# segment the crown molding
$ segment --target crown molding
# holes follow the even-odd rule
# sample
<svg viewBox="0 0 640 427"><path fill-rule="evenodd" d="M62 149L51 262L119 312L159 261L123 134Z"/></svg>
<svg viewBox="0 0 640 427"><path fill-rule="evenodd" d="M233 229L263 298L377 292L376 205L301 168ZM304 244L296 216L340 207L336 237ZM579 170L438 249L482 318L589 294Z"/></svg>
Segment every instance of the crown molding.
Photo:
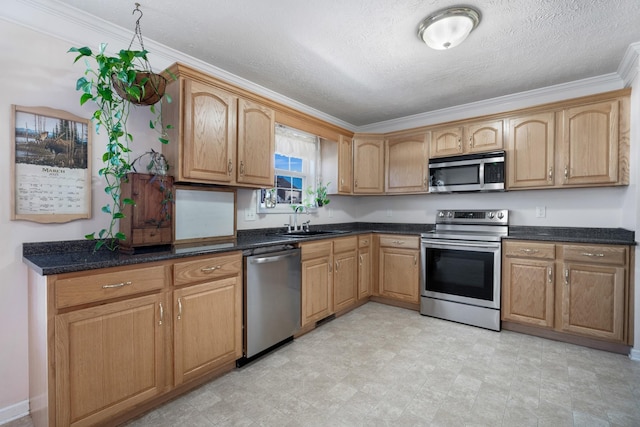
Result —
<svg viewBox="0 0 640 427"><path fill-rule="evenodd" d="M638 73L638 59L640 55L640 42L630 45L616 73L600 76L480 101L361 126L356 126L320 111L235 75L225 70L149 39L145 39L145 46L150 52L157 69L163 69L176 62L180 62L227 82L338 126L359 133L384 133L483 115L503 112L516 109L619 89L629 86ZM0 13L0 19L15 23L52 37L66 41L70 45L97 46L101 43L106 43L110 46L128 46L133 36L133 32L56 0L4 0ZM56 20L55 26L52 23L52 15Z"/></svg>
<svg viewBox="0 0 640 427"><path fill-rule="evenodd" d="M355 133L385 133L457 120L520 109L542 104L574 98L625 88L622 80L616 72L605 75L518 93L442 109L358 127Z"/></svg>

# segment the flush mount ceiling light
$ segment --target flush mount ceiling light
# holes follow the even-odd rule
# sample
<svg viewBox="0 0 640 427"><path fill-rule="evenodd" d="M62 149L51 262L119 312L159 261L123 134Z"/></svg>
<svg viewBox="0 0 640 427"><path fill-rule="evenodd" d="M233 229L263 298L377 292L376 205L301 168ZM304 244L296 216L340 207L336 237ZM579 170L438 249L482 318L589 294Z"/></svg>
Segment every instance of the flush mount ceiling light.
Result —
<svg viewBox="0 0 640 427"><path fill-rule="evenodd" d="M429 47L439 50L445 50L457 46L465 40L472 30L476 28L480 21L480 13L475 9L468 7L454 7L431 14L419 24L418 34L421 38Z"/></svg>

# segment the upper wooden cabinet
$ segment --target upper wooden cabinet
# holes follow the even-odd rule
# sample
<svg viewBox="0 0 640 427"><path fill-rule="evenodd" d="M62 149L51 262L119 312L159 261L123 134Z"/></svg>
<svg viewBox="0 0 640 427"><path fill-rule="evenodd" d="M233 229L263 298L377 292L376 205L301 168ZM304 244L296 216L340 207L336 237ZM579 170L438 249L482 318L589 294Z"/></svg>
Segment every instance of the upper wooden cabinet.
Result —
<svg viewBox="0 0 640 427"><path fill-rule="evenodd" d="M338 194L351 194L353 191L353 142L351 138L343 135L340 135L338 143L338 165L337 190Z"/></svg>
<svg viewBox="0 0 640 427"><path fill-rule="evenodd" d="M560 105L548 111L514 117L509 119L507 142L507 162L508 178L507 189L578 187L628 184L629 140L629 96L620 96L596 102L573 103L564 107Z"/></svg>
<svg viewBox="0 0 640 427"><path fill-rule="evenodd" d="M508 188L543 187L554 186L555 134L555 113L549 112L523 116L510 119L508 123L507 152Z"/></svg>
<svg viewBox="0 0 640 427"><path fill-rule="evenodd" d="M430 158L449 156L470 153L482 152L503 149L503 124L502 120L493 121L480 122L442 128L433 130L430 145Z"/></svg>
<svg viewBox="0 0 640 427"><path fill-rule="evenodd" d="M170 143L162 146L163 152L172 168L172 172L178 182L211 183L217 184L256 187L273 186L273 161L275 142L275 114L272 109L256 102L244 99L228 91L202 81L194 80L180 76L168 85L167 92L172 98L174 102L163 104L163 123L174 126L169 131Z"/></svg>
<svg viewBox="0 0 640 427"><path fill-rule="evenodd" d="M429 133L423 132L416 134L389 138L386 142L385 147L385 191L388 193L415 193L428 191L428 178L429 174L428 165L428 141Z"/></svg>
<svg viewBox="0 0 640 427"><path fill-rule="evenodd" d="M384 140L382 135L366 136L355 136L353 144L353 164L354 184L353 193L358 194L382 194L384 190Z"/></svg>

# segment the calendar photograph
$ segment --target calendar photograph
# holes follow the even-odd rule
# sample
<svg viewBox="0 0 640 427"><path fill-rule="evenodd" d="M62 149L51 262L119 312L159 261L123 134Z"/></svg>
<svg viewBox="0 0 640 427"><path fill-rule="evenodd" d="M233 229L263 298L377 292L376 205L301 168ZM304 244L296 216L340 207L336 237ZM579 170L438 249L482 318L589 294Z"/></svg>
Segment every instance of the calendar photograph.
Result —
<svg viewBox="0 0 640 427"><path fill-rule="evenodd" d="M75 116L67 112L46 107L26 107L14 105L12 113L12 155L13 161L11 175L12 183L11 220L26 220L43 223L61 223L91 217L91 160L90 120Z"/></svg>

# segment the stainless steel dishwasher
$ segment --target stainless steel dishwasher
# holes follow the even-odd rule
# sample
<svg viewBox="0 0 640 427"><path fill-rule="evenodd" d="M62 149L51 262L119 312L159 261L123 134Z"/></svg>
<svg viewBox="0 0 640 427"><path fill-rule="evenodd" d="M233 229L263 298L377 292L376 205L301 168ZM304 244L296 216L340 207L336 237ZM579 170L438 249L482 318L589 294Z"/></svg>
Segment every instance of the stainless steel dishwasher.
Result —
<svg viewBox="0 0 640 427"><path fill-rule="evenodd" d="M301 318L301 250L286 244L275 249L264 248L245 253L244 262L245 284L244 289L245 311L244 333L245 355L237 364L242 365L279 345L292 340L295 333L300 328Z"/></svg>

